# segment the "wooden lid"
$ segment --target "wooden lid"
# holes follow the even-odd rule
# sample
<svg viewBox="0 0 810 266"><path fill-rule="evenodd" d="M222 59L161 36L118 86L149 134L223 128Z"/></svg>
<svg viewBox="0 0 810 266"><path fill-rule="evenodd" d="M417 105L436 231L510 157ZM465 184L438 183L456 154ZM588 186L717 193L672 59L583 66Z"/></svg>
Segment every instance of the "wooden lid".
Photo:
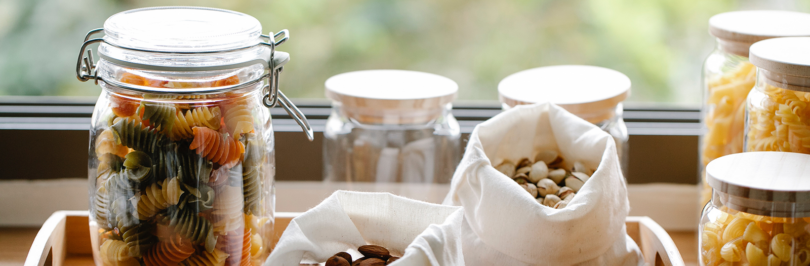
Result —
<svg viewBox="0 0 810 266"><path fill-rule="evenodd" d="M441 76L423 72L400 70L367 70L344 73L329 78L325 83L327 97L342 104L344 110L351 117L367 123L398 123L406 124L423 122L434 118L444 107L455 99L459 86L451 79ZM387 118L381 118L386 115L392 115ZM392 122L391 117L395 117Z"/></svg>
<svg viewBox="0 0 810 266"><path fill-rule="evenodd" d="M754 43L762 40L779 37L810 36L810 14L790 11L766 10L756 10L752 11L737 11L718 14L709 19L709 33L720 40L720 47L725 51L742 56L748 56L748 48Z"/></svg>
<svg viewBox="0 0 810 266"><path fill-rule="evenodd" d="M764 71L759 72L766 77L769 84L786 89L805 91L810 91L810 37L791 37L787 38L780 38L770 39L758 42L751 46L750 51L750 62Z"/></svg>
<svg viewBox="0 0 810 266"><path fill-rule="evenodd" d="M532 104L542 102L550 102L556 104L590 122L600 122L612 117L616 106L628 97L630 93L631 83L630 79L622 73L611 69L593 66L579 65L562 65L534 68L515 73L503 79L499 84L498 88L500 101L511 107L523 104Z"/></svg>
<svg viewBox="0 0 810 266"><path fill-rule="evenodd" d="M805 217L810 216L810 155L797 153L779 152L748 152L724 156L710 162L706 168L706 179L710 186L716 191L728 194L728 199L721 199L727 207L740 211L761 215L784 217Z"/></svg>

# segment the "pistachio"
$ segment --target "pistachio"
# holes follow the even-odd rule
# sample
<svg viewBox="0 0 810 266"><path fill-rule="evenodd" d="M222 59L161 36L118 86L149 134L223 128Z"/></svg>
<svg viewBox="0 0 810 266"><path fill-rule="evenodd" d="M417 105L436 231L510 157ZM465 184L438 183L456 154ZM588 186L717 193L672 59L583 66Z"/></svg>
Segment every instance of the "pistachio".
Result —
<svg viewBox="0 0 810 266"><path fill-rule="evenodd" d="M545 197L547 196L545 195L552 195L556 194L559 190L559 187L553 180L545 178L547 179L541 179L537 184L537 189L540 196Z"/></svg>
<svg viewBox="0 0 810 266"><path fill-rule="evenodd" d="M545 205L543 204L544 198L540 197L541 198L536 198L537 203L541 205Z"/></svg>
<svg viewBox="0 0 810 266"><path fill-rule="evenodd" d="M568 203L569 202L562 200L564 201L557 202L553 208L556 209L561 209L566 207Z"/></svg>
<svg viewBox="0 0 810 266"><path fill-rule="evenodd" d="M533 198L536 198L538 195L538 190L534 183L527 183L525 189L531 194Z"/></svg>
<svg viewBox="0 0 810 266"><path fill-rule="evenodd" d="M560 183L566 176L567 175L566 170L562 169L554 169L556 170L552 170L548 173L548 177L556 183Z"/></svg>
<svg viewBox="0 0 810 266"><path fill-rule="evenodd" d="M512 178L515 174L515 164L509 161L504 161L504 162L497 166L496 169L508 177Z"/></svg>
<svg viewBox="0 0 810 266"><path fill-rule="evenodd" d="M584 182L578 178L574 176L571 176L565 179L565 184L566 186L571 188L574 192L578 192L584 184Z"/></svg>
<svg viewBox="0 0 810 266"><path fill-rule="evenodd" d="M550 207L554 207L557 203L561 201L561 199L555 195L551 194L549 194L544 198L543 205Z"/></svg>
<svg viewBox="0 0 810 266"><path fill-rule="evenodd" d="M533 183L537 183L538 182L542 179L547 178L549 173L549 170L547 166L544 161L538 161L531 166L531 170L528 176L529 176L529 181Z"/></svg>
<svg viewBox="0 0 810 266"><path fill-rule="evenodd" d="M576 177L582 181L585 182L590 178L589 175L581 172L572 172L572 175Z"/></svg>
<svg viewBox="0 0 810 266"><path fill-rule="evenodd" d="M514 179L518 184L521 184L528 183L528 176L527 176L524 174L519 174L521 175L516 175Z"/></svg>
<svg viewBox="0 0 810 266"><path fill-rule="evenodd" d="M527 166L531 166L532 162L527 158L524 158L520 160L516 167L517 169L522 168Z"/></svg>
<svg viewBox="0 0 810 266"><path fill-rule="evenodd" d="M568 195L572 195L576 193L569 187L565 186L560 189L556 195L560 197L560 198L564 200Z"/></svg>
<svg viewBox="0 0 810 266"><path fill-rule="evenodd" d="M531 172L532 168L533 167L527 166L517 169L517 170L515 174L516 175L524 174L527 175Z"/></svg>
<svg viewBox="0 0 810 266"><path fill-rule="evenodd" d="M565 195L565 197L561 197L562 201L568 202L572 201L576 193L572 193Z"/></svg>
<svg viewBox="0 0 810 266"><path fill-rule="evenodd" d="M535 155L535 161L543 161L547 163L551 163L556 161L558 157L558 153L554 150L544 150Z"/></svg>
<svg viewBox="0 0 810 266"><path fill-rule="evenodd" d="M572 172L580 172L590 176L592 173L589 168L585 167L585 166L582 162L578 161L574 163L572 170Z"/></svg>

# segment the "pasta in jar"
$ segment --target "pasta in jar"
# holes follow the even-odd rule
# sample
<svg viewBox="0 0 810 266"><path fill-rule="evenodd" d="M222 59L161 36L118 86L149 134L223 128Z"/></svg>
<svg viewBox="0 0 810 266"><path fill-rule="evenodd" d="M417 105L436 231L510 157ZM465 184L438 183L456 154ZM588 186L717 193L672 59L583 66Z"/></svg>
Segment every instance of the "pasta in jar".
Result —
<svg viewBox="0 0 810 266"><path fill-rule="evenodd" d="M704 93L704 98L701 119L703 130L699 143L700 169L701 173L707 164L717 158L730 154L738 153L744 151L745 110L746 106L745 101L756 82L756 68L749 60L749 49L754 42L777 37L800 36L810 36L810 29L803 27L790 27L797 23L810 23L810 14L785 11L740 11L723 13L713 16L709 22L710 34L716 38L717 44L715 51L704 62L702 85ZM711 197L711 188L702 180L700 207L704 207Z"/></svg>
<svg viewBox="0 0 810 266"><path fill-rule="evenodd" d="M730 265L740 263L751 265L810 265L810 209L808 203L810 187L801 182L802 176L810 173L802 169L801 164L810 163L810 155L779 152L752 152L725 156L711 162L707 167L707 181L714 188L711 202L707 206L702 216L699 227L699 244L701 265ZM767 182L758 182L763 178L779 181Z"/></svg>
<svg viewBox="0 0 810 266"><path fill-rule="evenodd" d="M291 110L298 110L278 89L277 77L290 55L274 49L289 38L287 31L269 37L271 44L261 38L261 26L255 18L229 10L189 7L161 7L130 10L111 16L104 25L105 38L90 39L98 30L90 31L76 70L80 81L95 80L103 88L91 120L88 173L90 180L90 226L96 265L261 265L270 253L273 233L275 201L274 189L275 159L272 127L269 108L279 103ZM301 113L290 111L311 139L311 129ZM84 49L93 42L100 42L98 49L102 59L92 63L92 51ZM274 41L277 36L284 36L283 41ZM222 25L212 29L204 25ZM149 20L155 23L132 23Z"/></svg>

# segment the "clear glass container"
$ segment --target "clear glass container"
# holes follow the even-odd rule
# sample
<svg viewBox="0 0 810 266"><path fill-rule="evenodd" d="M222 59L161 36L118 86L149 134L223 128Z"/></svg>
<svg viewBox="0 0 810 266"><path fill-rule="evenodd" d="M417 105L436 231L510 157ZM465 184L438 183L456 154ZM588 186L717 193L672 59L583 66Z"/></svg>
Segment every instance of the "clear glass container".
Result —
<svg viewBox="0 0 810 266"><path fill-rule="evenodd" d="M461 149L459 124L452 114L452 101L455 97L458 86L451 80L437 75L413 71L391 70L371 70L345 73L326 80L326 94L334 103L324 131L324 179L328 181L427 183L449 183L460 159Z"/></svg>
<svg viewBox="0 0 810 266"><path fill-rule="evenodd" d="M282 41L269 36L270 44L261 39L261 26L256 19L241 13L217 9L182 7L164 7L131 10L113 15L104 23L104 38L89 39L97 30L89 32L77 63L77 76L81 81L94 80L102 87L91 121L88 172L89 178L91 241L96 265L217 265L261 265L269 254L273 235L275 201L274 186L275 164L274 141L269 107L277 102L293 110L297 110L279 91L276 82L280 68L290 59L287 54L274 49L289 36L285 29ZM91 43L99 43L98 51L101 59L95 64L91 50L84 51Z"/></svg>
<svg viewBox="0 0 810 266"><path fill-rule="evenodd" d="M536 68L522 71L511 75L501 81L498 87L499 95L503 110L507 110L517 105L550 102L556 104L583 119L592 123L611 135L616 143L622 170L625 177L629 174L628 164L629 138L627 127L623 119L623 101L630 95L631 81L627 76L617 71L601 67L577 65L562 65Z"/></svg>
<svg viewBox="0 0 810 266"><path fill-rule="evenodd" d="M804 167L810 162L810 155L780 152L746 152L722 157L710 162L706 168L706 181L714 188L711 200L704 208L699 226L700 265L810 265L810 187L806 181L810 174L810 170Z"/></svg>
<svg viewBox="0 0 810 266"><path fill-rule="evenodd" d="M717 158L730 154L743 152L745 120L745 100L754 85L756 76L756 67L749 62L749 48L755 42L766 39L785 36L810 36L810 28L799 26L803 23L810 23L810 14L785 11L738 11L718 14L712 17L709 22L710 32L716 39L717 44L715 49L706 59L703 68L702 86L703 90L703 102L701 119L702 131L700 138L700 176L704 176L703 170L708 163ZM705 181L701 179L700 207L704 206L711 198L711 189Z"/></svg>
<svg viewBox="0 0 810 266"><path fill-rule="evenodd" d="M803 55L810 54L810 37L792 37L761 41L751 46L751 62L758 67L755 89L750 92L747 102L744 151L783 151L810 154L810 110L808 106L810 102L810 58Z"/></svg>

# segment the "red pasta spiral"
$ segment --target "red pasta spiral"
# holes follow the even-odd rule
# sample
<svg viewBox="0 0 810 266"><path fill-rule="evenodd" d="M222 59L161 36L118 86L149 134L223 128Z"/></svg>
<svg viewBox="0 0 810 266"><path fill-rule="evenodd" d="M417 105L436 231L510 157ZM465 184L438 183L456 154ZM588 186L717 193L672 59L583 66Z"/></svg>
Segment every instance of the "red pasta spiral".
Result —
<svg viewBox="0 0 810 266"><path fill-rule="evenodd" d="M237 164L245 150L244 145L227 134L223 135L211 129L204 127L195 127L192 129L194 138L189 148L197 151L197 153L209 160L229 168L236 164Z"/></svg>
<svg viewBox="0 0 810 266"><path fill-rule="evenodd" d="M251 238L250 229L244 229L240 228L218 237L217 248L229 254L225 264L227 266L248 266L252 265L250 252L251 246Z"/></svg>
<svg viewBox="0 0 810 266"><path fill-rule="evenodd" d="M170 266L179 265L179 263L189 257L196 251L189 240L184 239L179 236L175 236L160 242L146 253L143 258L146 266Z"/></svg>

